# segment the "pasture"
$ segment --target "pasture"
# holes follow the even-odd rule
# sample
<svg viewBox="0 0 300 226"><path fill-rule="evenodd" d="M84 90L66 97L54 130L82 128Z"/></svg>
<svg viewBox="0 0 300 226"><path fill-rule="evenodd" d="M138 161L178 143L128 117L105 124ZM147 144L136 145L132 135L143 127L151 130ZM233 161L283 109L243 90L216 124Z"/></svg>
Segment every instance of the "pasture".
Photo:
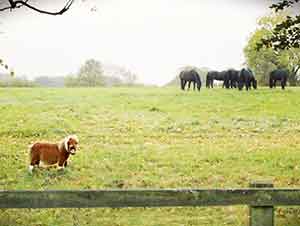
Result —
<svg viewBox="0 0 300 226"><path fill-rule="evenodd" d="M151 188L241 188L248 187L250 181L260 179L272 179L276 187L299 187L300 137L300 89L287 87L286 91L263 88L251 92L220 89L201 89L201 92L182 92L179 87L161 88L132 87L132 88L76 88L52 89L29 88L19 89L0 89L0 190L32 189L36 190L59 189ZM247 225L247 207L211 207L209 208L162 208L94 209L0 210L0 225L52 226L95 225L113 226L122 225L146 226L195 225ZM71 156L70 164L62 173L54 169L39 169L32 175L27 173L28 161L27 148L30 143L40 140L58 141L71 132L77 134L80 140L80 148L75 156ZM299 225L299 208L288 207L276 209L276 225Z"/></svg>

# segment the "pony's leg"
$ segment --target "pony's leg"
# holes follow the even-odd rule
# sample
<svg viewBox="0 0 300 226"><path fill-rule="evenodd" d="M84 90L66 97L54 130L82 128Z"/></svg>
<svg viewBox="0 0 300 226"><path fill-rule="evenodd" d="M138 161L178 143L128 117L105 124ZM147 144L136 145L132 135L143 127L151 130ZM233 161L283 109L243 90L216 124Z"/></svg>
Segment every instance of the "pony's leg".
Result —
<svg viewBox="0 0 300 226"><path fill-rule="evenodd" d="M188 90L190 90L191 81L188 81Z"/></svg>
<svg viewBox="0 0 300 226"><path fill-rule="evenodd" d="M225 86L225 88L228 89L230 88L230 81L228 80L224 80L223 86L224 84Z"/></svg>
<svg viewBox="0 0 300 226"><path fill-rule="evenodd" d="M231 87L230 83L231 84L230 80L227 80L226 84L227 88L226 86L227 89L231 88Z"/></svg>
<svg viewBox="0 0 300 226"><path fill-rule="evenodd" d="M206 88L210 88L209 81L209 79L206 79Z"/></svg>
<svg viewBox="0 0 300 226"><path fill-rule="evenodd" d="M243 89L244 83L240 81L238 83L238 89L241 91Z"/></svg>
<svg viewBox="0 0 300 226"><path fill-rule="evenodd" d="M231 81L231 88L236 88L236 86L235 81Z"/></svg>
<svg viewBox="0 0 300 226"><path fill-rule="evenodd" d="M196 82L193 82L193 90L195 91L196 86L195 88L196 85Z"/></svg>
<svg viewBox="0 0 300 226"><path fill-rule="evenodd" d="M283 91L285 88L285 80L283 78L281 81L281 87Z"/></svg>
<svg viewBox="0 0 300 226"><path fill-rule="evenodd" d="M184 80L182 79L180 80L181 84L181 89L184 90Z"/></svg>
<svg viewBox="0 0 300 226"><path fill-rule="evenodd" d="M273 82L271 78L269 80L269 87L272 88L273 88Z"/></svg>
<svg viewBox="0 0 300 226"><path fill-rule="evenodd" d="M187 81L185 80L184 79L183 90L185 90L185 88Z"/></svg>

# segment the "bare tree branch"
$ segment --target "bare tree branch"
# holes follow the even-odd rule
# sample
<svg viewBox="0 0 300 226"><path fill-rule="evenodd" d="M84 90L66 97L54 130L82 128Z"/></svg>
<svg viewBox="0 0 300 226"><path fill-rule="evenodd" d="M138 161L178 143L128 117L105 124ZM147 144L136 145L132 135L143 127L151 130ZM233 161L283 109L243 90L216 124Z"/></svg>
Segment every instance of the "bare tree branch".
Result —
<svg viewBox="0 0 300 226"><path fill-rule="evenodd" d="M15 1L13 0L8 0L10 6L5 7L0 9L0 11L10 10L24 6L38 12L43 14L54 15L61 15L67 11L71 6L74 2L74 0L68 0L64 7L59 11L55 12L51 12L44 10L39 9L29 4L28 3L29 0L24 0L26 1L20 0Z"/></svg>
<svg viewBox="0 0 300 226"><path fill-rule="evenodd" d="M1 8L0 11L4 11L12 8L10 7L12 6L8 6L8 7Z"/></svg>

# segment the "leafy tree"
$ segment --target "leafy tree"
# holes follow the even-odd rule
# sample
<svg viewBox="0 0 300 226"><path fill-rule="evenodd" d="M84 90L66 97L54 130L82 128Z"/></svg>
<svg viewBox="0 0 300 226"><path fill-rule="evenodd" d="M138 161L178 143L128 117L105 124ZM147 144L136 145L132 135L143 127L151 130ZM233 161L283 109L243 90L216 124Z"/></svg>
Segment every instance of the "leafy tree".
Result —
<svg viewBox="0 0 300 226"><path fill-rule="evenodd" d="M138 78L136 74L132 73L131 71L124 68L122 68L120 72L121 78L123 79L120 79L122 82L123 83L126 85L132 85L136 82L137 78Z"/></svg>
<svg viewBox="0 0 300 226"><path fill-rule="evenodd" d="M296 48L292 48L283 50L271 48L263 47L258 50L257 47L258 43L263 39L267 39L273 36L273 26L285 20L286 16L288 15L287 12L282 12L278 14L273 14L261 18L258 23L258 27L255 32L253 32L244 50L245 55L247 63L254 71L257 76L259 83L266 85L269 79L269 73L273 70L277 68L287 68L290 72L289 81L290 85L296 85L297 81L297 74L299 70L300 62L300 50Z"/></svg>
<svg viewBox="0 0 300 226"><path fill-rule="evenodd" d="M300 14L294 16L288 15L285 19L279 23L275 24L272 28L272 32L270 36L266 37L262 37L261 41L257 43L257 48L258 50L264 47L270 47L276 50L280 50L294 48L300 48ZM274 12L279 12L287 8L295 6L300 0L280 0L279 2L271 5L270 8L276 11Z"/></svg>
<svg viewBox="0 0 300 226"><path fill-rule="evenodd" d="M129 86L138 84L137 83L138 78L137 74L136 74L125 67L118 65L108 64L110 65L106 65L103 67L105 72L105 86L113 86L118 85L116 86L124 85Z"/></svg>
<svg viewBox="0 0 300 226"><path fill-rule="evenodd" d="M34 87L38 85L35 82L28 80L25 76L21 77L12 77L8 74L0 74L0 87Z"/></svg>
<svg viewBox="0 0 300 226"><path fill-rule="evenodd" d="M101 64L99 61L92 59L88 59L81 67L79 71L78 78L79 80L81 85L86 86L99 86L103 85L103 72Z"/></svg>
<svg viewBox="0 0 300 226"><path fill-rule="evenodd" d="M69 76L66 78L65 85L68 86L87 86L91 87L98 86L103 86L104 84L104 79L102 67L101 63L98 61L93 59L89 59L82 65L77 76Z"/></svg>
<svg viewBox="0 0 300 226"><path fill-rule="evenodd" d="M105 86L109 87L114 86L128 86L137 85L137 80L138 76L136 74L125 68L117 65L101 67L103 66L96 60L91 59L87 61L80 69L77 75L69 75L65 77L64 85L68 87L85 86Z"/></svg>

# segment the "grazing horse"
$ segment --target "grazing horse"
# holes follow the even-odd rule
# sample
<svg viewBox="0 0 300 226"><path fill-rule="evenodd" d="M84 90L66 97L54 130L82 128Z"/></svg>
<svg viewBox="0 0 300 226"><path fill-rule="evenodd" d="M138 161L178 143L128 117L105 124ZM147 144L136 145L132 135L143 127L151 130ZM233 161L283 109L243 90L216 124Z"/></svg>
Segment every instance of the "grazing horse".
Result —
<svg viewBox="0 0 300 226"><path fill-rule="evenodd" d="M276 81L280 81L281 82L281 86L284 91L286 84L288 76L288 71L285 69L277 69L273 71L270 74L269 83L269 87L272 88L276 88Z"/></svg>
<svg viewBox="0 0 300 226"><path fill-rule="evenodd" d="M209 88L213 88L213 84L214 80L224 81L223 84L223 89L225 85L226 88L229 88L229 78L227 74L227 71L220 71L222 72L214 71L210 71L207 73L206 80L206 87Z"/></svg>
<svg viewBox="0 0 300 226"><path fill-rule="evenodd" d="M234 69L230 69L227 71L227 75L229 80L229 87L232 88L237 88L238 84L239 77L239 73L240 71Z"/></svg>
<svg viewBox="0 0 300 226"><path fill-rule="evenodd" d="M201 81L199 74L194 70L192 69L193 70L186 71L186 70L181 72L179 75L179 76L181 83L181 89L184 90L185 90L185 86L188 81L188 90L190 89L190 85L192 81L193 83L194 89L195 91L195 84L197 84L197 88L199 92L202 84Z"/></svg>
<svg viewBox="0 0 300 226"><path fill-rule="evenodd" d="M251 84L255 90L256 88L257 90L257 81L254 76L253 72L248 68L246 69L244 68L240 71L238 81L238 86L239 90L242 90L244 86L245 85L247 92L250 88L251 90Z"/></svg>

